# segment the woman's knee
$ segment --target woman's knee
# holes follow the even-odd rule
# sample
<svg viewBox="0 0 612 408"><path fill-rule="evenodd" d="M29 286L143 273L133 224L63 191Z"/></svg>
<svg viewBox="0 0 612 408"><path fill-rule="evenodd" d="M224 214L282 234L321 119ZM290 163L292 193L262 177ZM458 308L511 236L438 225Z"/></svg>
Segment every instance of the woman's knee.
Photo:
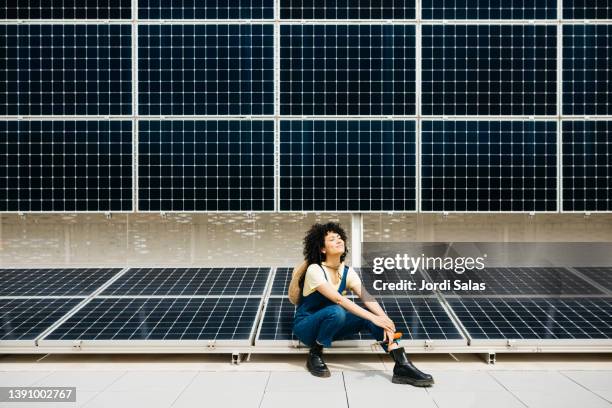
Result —
<svg viewBox="0 0 612 408"><path fill-rule="evenodd" d="M339 323L340 324L344 322L346 318L347 312L344 308L338 305L330 305L325 308L325 316L326 318L331 319Z"/></svg>

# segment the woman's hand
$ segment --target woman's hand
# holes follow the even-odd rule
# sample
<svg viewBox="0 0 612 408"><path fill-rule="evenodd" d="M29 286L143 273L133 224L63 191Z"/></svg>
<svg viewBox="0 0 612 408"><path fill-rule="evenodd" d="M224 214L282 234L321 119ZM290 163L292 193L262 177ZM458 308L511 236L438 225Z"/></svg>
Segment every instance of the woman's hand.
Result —
<svg viewBox="0 0 612 408"><path fill-rule="evenodd" d="M383 340L383 342L387 342L388 346L389 345L394 341L394 331L389 331L385 330Z"/></svg>
<svg viewBox="0 0 612 408"><path fill-rule="evenodd" d="M395 332L395 326L394 324L388 316L382 316L376 315L370 320L379 327L383 328L386 331Z"/></svg>

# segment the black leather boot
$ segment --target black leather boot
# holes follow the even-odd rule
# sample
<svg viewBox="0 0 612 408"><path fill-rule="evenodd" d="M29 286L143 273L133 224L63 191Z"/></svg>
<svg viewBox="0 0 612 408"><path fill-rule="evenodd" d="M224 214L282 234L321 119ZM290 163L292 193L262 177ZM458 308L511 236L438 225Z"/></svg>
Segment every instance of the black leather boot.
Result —
<svg viewBox="0 0 612 408"><path fill-rule="evenodd" d="M424 373L417 369L408 359L404 352L404 347L399 347L389 351L395 362L393 373L392 382L400 384L409 384L422 387L429 386L434 383L433 377L429 374Z"/></svg>
<svg viewBox="0 0 612 408"><path fill-rule="evenodd" d="M319 344L315 341L311 347L308 356L307 363L307 367L310 373L315 376L322 377L330 377L331 373L322 358L323 346Z"/></svg>

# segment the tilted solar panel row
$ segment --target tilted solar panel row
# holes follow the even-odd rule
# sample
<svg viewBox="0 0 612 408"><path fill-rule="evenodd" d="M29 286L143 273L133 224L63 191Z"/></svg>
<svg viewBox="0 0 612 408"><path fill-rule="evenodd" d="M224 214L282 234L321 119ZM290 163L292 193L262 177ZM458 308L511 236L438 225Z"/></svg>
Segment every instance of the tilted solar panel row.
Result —
<svg viewBox="0 0 612 408"><path fill-rule="evenodd" d="M295 307L286 300L286 287L292 268L277 268L274 280L269 280L270 268L135 268L115 277L117 269L19 270L2 270L0 278L9 290L1 300L2 340L5 345L38 337L100 285L107 282L105 290L77 310L40 341L41 346L72 345L74 341L87 341L89 345L105 342L127 341L142 346L142 341L216 341L247 345L254 339L255 345L287 347L298 343L292 334L292 318ZM576 274L564 268L489 268L479 277L493 290L487 295L443 295L453 314L433 295L379 297L379 302L404 334L404 340L414 345L426 341L447 342L455 345L465 344L453 316L459 317L461 328L466 330L472 345L491 344L509 339L530 342L567 340L605 340L610 338L612 327L611 268L576 268ZM370 333L363 332L357 335L339 338L345 345L366 346L374 341ZM265 283L273 283L256 338L256 318L260 311ZM589 282L595 282L609 292L604 294ZM29 283L19 289L16 285L26 277ZM63 294L70 294L69 298L57 298ZM221 276L229 278L220 285ZM50 278L56 283L48 286ZM114 275L114 282L107 281ZM575 343L584 346L588 343Z"/></svg>

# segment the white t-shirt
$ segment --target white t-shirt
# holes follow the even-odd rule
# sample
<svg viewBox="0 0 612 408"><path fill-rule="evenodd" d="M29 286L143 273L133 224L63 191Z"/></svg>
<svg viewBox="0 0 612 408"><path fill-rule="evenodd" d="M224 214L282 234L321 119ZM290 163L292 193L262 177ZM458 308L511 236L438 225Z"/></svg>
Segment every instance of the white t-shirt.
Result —
<svg viewBox="0 0 612 408"><path fill-rule="evenodd" d="M302 293L303 296L307 296L316 290L316 287L325 282L329 282L334 287L338 290L341 283L341 276L336 285L334 284L331 276L327 269L317 264L310 264L307 269L305 276L304 285ZM355 290L361 286L361 281L355 270L351 267L349 267L346 280L346 289ZM342 272L344 271L344 263L342 263L339 270ZM342 294L346 294L346 290ZM323 274L325 269L325 275ZM327 274L327 280L325 277Z"/></svg>

